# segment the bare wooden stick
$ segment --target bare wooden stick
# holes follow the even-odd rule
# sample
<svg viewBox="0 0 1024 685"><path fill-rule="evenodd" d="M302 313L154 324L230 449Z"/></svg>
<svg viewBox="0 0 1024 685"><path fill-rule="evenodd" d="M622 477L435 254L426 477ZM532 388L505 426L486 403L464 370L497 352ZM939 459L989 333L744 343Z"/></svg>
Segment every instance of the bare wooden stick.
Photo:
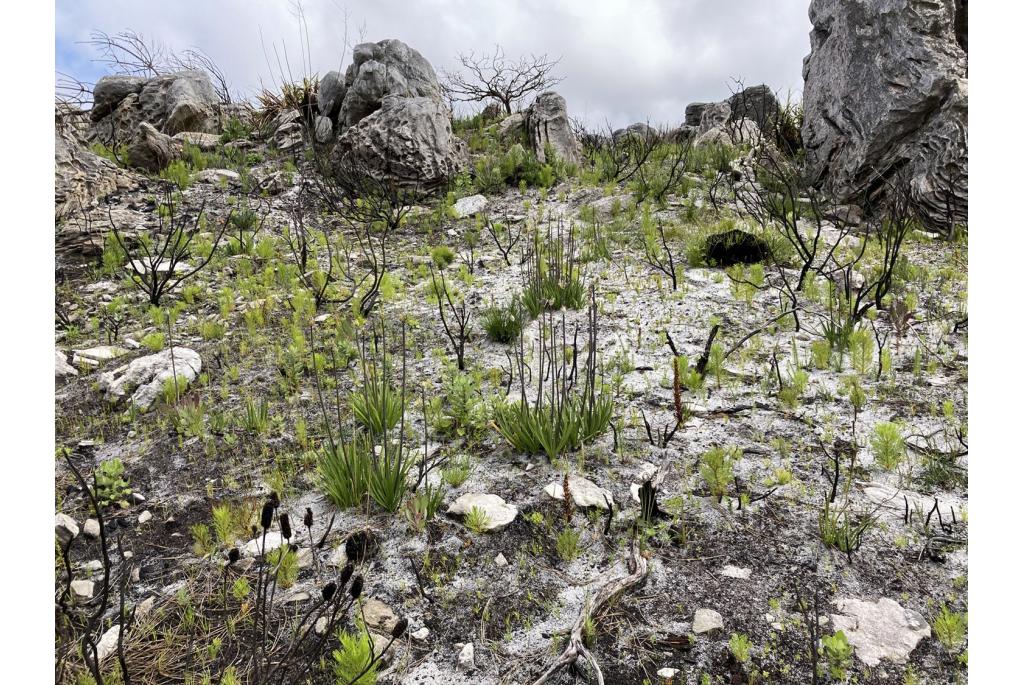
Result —
<svg viewBox="0 0 1024 685"><path fill-rule="evenodd" d="M585 622L604 606L627 590L638 585L645 580L648 573L648 563L646 558L641 554L638 541L634 538L631 545L628 563L631 569L627 575L611 580L585 602L579 616L573 625L569 638L569 643L562 653L542 674L537 680L533 681L533 685L543 685L562 668L572 665L581 656L590 663L597 685L604 685L603 674L595 657L585 646L583 640L583 631Z"/></svg>

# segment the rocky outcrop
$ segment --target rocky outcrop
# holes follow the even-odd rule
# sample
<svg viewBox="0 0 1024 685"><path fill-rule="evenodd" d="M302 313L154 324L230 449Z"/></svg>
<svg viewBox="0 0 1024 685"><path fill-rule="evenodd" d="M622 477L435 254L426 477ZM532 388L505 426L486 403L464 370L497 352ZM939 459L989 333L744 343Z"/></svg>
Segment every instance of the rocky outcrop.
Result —
<svg viewBox="0 0 1024 685"><path fill-rule="evenodd" d="M87 138L108 144L125 142L131 138L141 122L147 122L159 131L171 135L182 132L220 133L223 113L220 100L207 74L203 71L193 70L158 76L150 79L122 76L107 76L100 79L94 93L94 105L90 113L92 123Z"/></svg>
<svg viewBox="0 0 1024 685"><path fill-rule="evenodd" d="M580 145L571 128L568 117L566 103L563 97L552 91L547 91L539 95L526 111L525 124L531 147L538 160L547 163L547 149L552 150L559 160L578 165L581 160Z"/></svg>
<svg viewBox="0 0 1024 685"><path fill-rule="evenodd" d="M773 134L776 126L781 109L779 101L767 85L762 84L743 89L726 100L730 108L730 121L736 122L745 119L753 121L761 131L767 134Z"/></svg>
<svg viewBox="0 0 1024 685"><path fill-rule="evenodd" d="M165 133L172 135L182 131L219 132L218 106L220 101L207 73L199 71L185 71L179 73L156 77L148 81L139 93L139 104L143 119L157 126Z"/></svg>
<svg viewBox="0 0 1024 685"><path fill-rule="evenodd" d="M384 99L389 96L399 96L405 98L416 98L421 97L441 101L441 94L436 75L430 63L416 50L395 38L373 43L366 43L355 46L352 61L345 73L343 96L338 119L344 127L352 126L382 107Z"/></svg>
<svg viewBox="0 0 1024 685"><path fill-rule="evenodd" d="M101 77L94 87L93 94L93 106L90 112L90 117L93 121L97 121L109 114L129 95L138 94L147 82L146 78L133 76L114 75Z"/></svg>
<svg viewBox="0 0 1024 685"><path fill-rule="evenodd" d="M429 190L439 187L465 167L467 156L465 144L452 133L449 110L442 100L435 72L429 63L415 50L397 39L357 45L342 85L325 77L327 87L335 90L320 103L323 112L329 112L336 98L343 94L334 133L337 137L332 159L338 175L346 176L352 173L366 173L378 179L388 177L407 189ZM330 136L325 126L320 128L321 141Z"/></svg>
<svg viewBox="0 0 1024 685"><path fill-rule="evenodd" d="M366 172L376 178L391 178L404 187L412 189L429 189L437 187L459 172L466 164L466 146L452 131L448 111L439 100L423 97L410 98L391 96L385 99L382 107L345 131L339 138L334 151L335 167L341 169L355 169Z"/></svg>
<svg viewBox="0 0 1024 685"><path fill-rule="evenodd" d="M696 127L700 125L704 109L711 103L695 102L686 106L684 113L684 125L687 126Z"/></svg>
<svg viewBox="0 0 1024 685"><path fill-rule="evenodd" d="M182 142L160 132L153 126L146 122L142 122L128 150L127 163L133 167L153 173L158 173L170 163L181 156L183 147Z"/></svg>
<svg viewBox="0 0 1024 685"><path fill-rule="evenodd" d="M637 122L624 128L615 130L612 134L612 139L616 143L627 137L632 136L642 139L656 139L660 137L658 130L645 123Z"/></svg>
<svg viewBox="0 0 1024 685"><path fill-rule="evenodd" d="M87 148L71 126L57 126L55 130L55 219L58 223L88 207L112 193L134 187L137 182L133 175L107 159L96 154Z"/></svg>
<svg viewBox="0 0 1024 685"><path fill-rule="evenodd" d="M319 115L328 118L333 122L337 120L346 91L343 76L337 71L329 71L320 81L317 94L317 106Z"/></svg>
<svg viewBox="0 0 1024 685"><path fill-rule="evenodd" d="M936 228L948 226L947 205L956 223L967 222L967 63L966 40L958 40L958 26L966 26L965 0L813 0L810 7L812 53L804 60L803 123L802 136L806 148L808 169L819 183L829 183L843 202L854 199L868 204L886 195L886 181L901 172L909 181L912 199L923 222Z"/></svg>
<svg viewBox="0 0 1024 685"><path fill-rule="evenodd" d="M768 86L762 84L740 90L719 102L692 102L687 104L683 124L677 137L694 137L697 144L706 144L710 142L757 142L765 137L774 141L780 111L778 99Z"/></svg>

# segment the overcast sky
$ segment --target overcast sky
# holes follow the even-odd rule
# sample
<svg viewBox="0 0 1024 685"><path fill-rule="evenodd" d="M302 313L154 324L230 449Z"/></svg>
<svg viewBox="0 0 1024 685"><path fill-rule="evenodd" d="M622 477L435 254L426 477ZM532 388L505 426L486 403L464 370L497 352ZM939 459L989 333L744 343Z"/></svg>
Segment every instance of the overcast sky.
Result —
<svg viewBox="0 0 1024 685"><path fill-rule="evenodd" d="M562 59L557 71L565 80L556 88L567 100L570 115L582 117L593 127L607 120L617 127L640 121L671 125L681 123L686 103L725 99L736 77L751 85L765 82L782 95L800 93L802 60L809 51L808 0L513 0L303 0L311 56L307 71L320 74L349 62L350 50L344 50L347 14L349 43L397 38L419 51L438 71L457 66L457 53L490 51L499 43L509 56L544 53ZM209 54L226 72L233 90L250 97L262 84L278 81L274 45L283 62L286 51L295 77L303 74L302 45L293 3L288 0L177 0L173 2L141 2L137 0L56 0L56 68L91 83L108 71L92 46L84 43L95 28L113 34L130 28L175 50L197 47Z"/></svg>

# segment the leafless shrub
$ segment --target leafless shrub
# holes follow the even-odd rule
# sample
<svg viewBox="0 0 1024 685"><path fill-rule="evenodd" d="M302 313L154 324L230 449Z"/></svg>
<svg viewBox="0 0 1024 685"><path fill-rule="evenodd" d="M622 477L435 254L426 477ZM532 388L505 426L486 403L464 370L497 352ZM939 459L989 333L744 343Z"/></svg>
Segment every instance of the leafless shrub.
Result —
<svg viewBox="0 0 1024 685"><path fill-rule="evenodd" d="M185 260L193 255L192 244L200 229L206 202L191 217L187 207L183 210L178 204L171 189L167 189L157 212L159 227L151 236L144 236L134 245L129 244L119 229L113 216L112 207L108 203L108 215L112 234L119 247L126 255L126 271L128 276L137 287L145 293L151 305L158 306L163 296L204 268L212 259L231 222L230 212L215 233L213 242L206 256L199 256L200 262L194 267L186 264Z"/></svg>
<svg viewBox="0 0 1024 685"><path fill-rule="evenodd" d="M549 59L547 55L521 57L517 60L506 57L503 49L496 45L493 53L481 55L460 53L457 58L465 71L444 71L444 89L447 96L456 101L482 101L491 99L500 102L506 114L511 114L514 107L519 106L528 94L544 92L563 80L552 73L561 59Z"/></svg>

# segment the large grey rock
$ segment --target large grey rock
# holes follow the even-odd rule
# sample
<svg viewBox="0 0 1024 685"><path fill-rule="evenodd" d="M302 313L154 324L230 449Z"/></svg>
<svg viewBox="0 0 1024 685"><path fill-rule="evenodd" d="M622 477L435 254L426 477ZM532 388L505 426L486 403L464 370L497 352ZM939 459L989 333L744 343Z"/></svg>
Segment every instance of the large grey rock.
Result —
<svg viewBox="0 0 1024 685"><path fill-rule="evenodd" d="M684 125L694 127L700 126L700 124L704 109L711 103L695 102L696 103L691 103L686 106L684 116Z"/></svg>
<svg viewBox="0 0 1024 685"><path fill-rule="evenodd" d="M172 135L184 131L193 131L215 133L219 131L219 98L207 74L201 71L193 70L156 77L146 82L139 95L139 106L143 120L151 123L164 132Z"/></svg>
<svg viewBox="0 0 1024 685"><path fill-rule="evenodd" d="M175 347L150 355L144 356L114 370L100 375L98 384L108 401L119 401L131 392L130 401L140 409L147 409L153 404L163 387L163 383L176 375L190 383L197 377L202 367L201 356L189 348Z"/></svg>
<svg viewBox="0 0 1024 685"><path fill-rule="evenodd" d="M334 167L340 170L353 168L363 170L376 178L390 178L403 187L421 189L438 187L460 171L466 164L466 146L452 131L448 112L440 100L426 97L408 97L388 96L379 109L346 130L339 138L334 151Z"/></svg>
<svg viewBox="0 0 1024 685"><path fill-rule="evenodd" d="M207 152L215 150L220 143L220 136L215 134L189 131L176 133L173 138L185 144L192 145L202 151Z"/></svg>
<svg viewBox="0 0 1024 685"><path fill-rule="evenodd" d="M912 198L924 222L935 227L945 226L947 199L957 222L967 222L967 65L966 38L956 30L966 24L966 3L962 0L813 0L810 6L811 52L804 62L803 121L802 134L809 170L819 182L830 182L842 201L855 198L876 200L887 192L884 180L902 169L909 177Z"/></svg>
<svg viewBox="0 0 1024 685"><path fill-rule="evenodd" d="M153 173L157 173L182 155L183 145L180 141L162 133L149 123L144 121L139 126L137 133L128 149L127 162L133 167Z"/></svg>
<svg viewBox="0 0 1024 685"><path fill-rule="evenodd" d="M90 207L109 194L134 187L138 181L131 173L119 167L114 163L94 153L86 147L75 131L69 127L56 127L55 135L55 220L59 222Z"/></svg>
<svg viewBox="0 0 1024 685"><path fill-rule="evenodd" d="M328 71L321 80L318 88L317 101L319 115L327 118L332 121L336 121L346 93L346 89L343 76L337 71Z"/></svg>
<svg viewBox="0 0 1024 685"><path fill-rule="evenodd" d="M389 39L374 43L358 44L353 51L353 59L345 73L343 102L340 107L339 122L344 126L352 126L382 107L386 96L398 96L408 98L429 98L441 103L441 95L435 71L428 61L417 51L399 40Z"/></svg>
<svg viewBox="0 0 1024 685"><path fill-rule="evenodd" d="M566 103L563 97L552 91L548 91L539 95L526 111L525 123L531 147L538 160L546 163L546 150L549 146L558 159L573 164L579 164L581 160L580 145L571 128L568 117Z"/></svg>
<svg viewBox="0 0 1024 685"><path fill-rule="evenodd" d="M730 121L751 120L764 132L772 132L777 123L780 112L780 105L778 99L767 85L762 84L755 86L748 87L726 99L730 107Z"/></svg>
<svg viewBox="0 0 1024 685"><path fill-rule="evenodd" d="M892 599L881 598L875 602L852 598L839 598L837 603L840 613L831 616L835 631L842 630L859 659L869 666L877 666L883 658L898 663L905 663L920 640L930 635L930 627L922 615L916 611L904 608Z"/></svg>
<svg viewBox="0 0 1024 685"><path fill-rule="evenodd" d="M624 128L615 130L612 134L612 139L616 143L625 138L630 136L634 136L641 139L650 139L659 137L659 132L654 128L643 122L637 122Z"/></svg>
<svg viewBox="0 0 1024 685"><path fill-rule="evenodd" d="M90 117L93 121L97 121L111 113L128 95L139 93L147 82L146 78L142 77L118 75L109 75L99 79L93 88L93 106L90 112Z"/></svg>
<svg viewBox="0 0 1024 685"><path fill-rule="evenodd" d="M736 121L729 121L712 127L697 136L694 142L695 147L711 144L726 144L737 145L743 143L754 144L762 139L761 131L756 123L752 119L743 118Z"/></svg>
<svg viewBox="0 0 1024 685"><path fill-rule="evenodd" d="M315 124L315 138L317 143L323 144L328 143L333 136L333 125L331 119L325 116L317 116Z"/></svg>
<svg viewBox="0 0 1024 685"><path fill-rule="evenodd" d="M697 132L697 137L713 129L723 127L730 121L732 114L732 108L728 101L708 104L703 107L700 121Z"/></svg>

